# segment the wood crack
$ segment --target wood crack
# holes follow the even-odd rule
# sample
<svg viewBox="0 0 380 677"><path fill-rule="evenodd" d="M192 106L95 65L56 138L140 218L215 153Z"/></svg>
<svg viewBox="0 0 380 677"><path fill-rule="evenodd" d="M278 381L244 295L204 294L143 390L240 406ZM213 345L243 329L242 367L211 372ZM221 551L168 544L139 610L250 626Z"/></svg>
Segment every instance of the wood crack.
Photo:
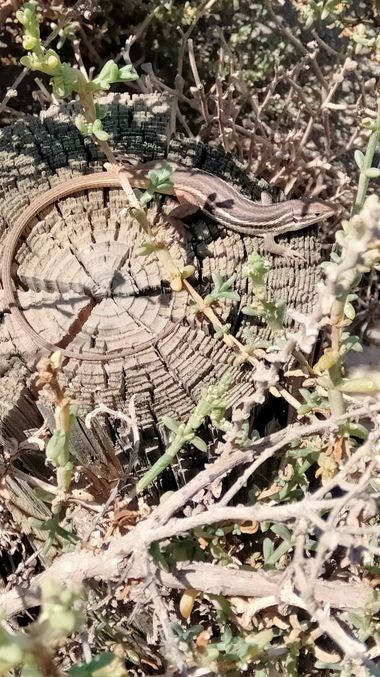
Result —
<svg viewBox="0 0 380 677"><path fill-rule="evenodd" d="M57 346L64 349L68 347L82 331L85 324L88 320L94 308L97 304L96 298L90 298L87 304L78 314L74 321L69 327L67 335L58 342Z"/></svg>

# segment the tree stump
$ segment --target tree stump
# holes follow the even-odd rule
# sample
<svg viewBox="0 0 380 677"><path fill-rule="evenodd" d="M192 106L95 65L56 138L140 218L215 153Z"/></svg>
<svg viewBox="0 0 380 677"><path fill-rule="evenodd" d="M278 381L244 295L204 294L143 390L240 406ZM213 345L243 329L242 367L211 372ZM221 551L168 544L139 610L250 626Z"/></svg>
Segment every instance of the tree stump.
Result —
<svg viewBox="0 0 380 677"><path fill-rule="evenodd" d="M187 292L173 293L156 260L138 255L145 236L127 210L127 198L121 189L98 189L67 197L48 208L33 221L15 256L14 276L19 305L31 326L53 344L96 353L113 353L121 349L128 352L121 360L113 355L107 362L67 359L63 365L62 387L78 403L80 416L90 411L99 403L124 412L132 397L145 452L150 463L155 459L163 442L159 422L165 413L183 421L197 402L201 389L230 371L236 383L229 398L232 404L253 391L253 371L249 365L236 365L235 356L221 341L214 338L213 328L195 317ZM59 182L80 173L101 170L103 159L97 146L74 127L75 106L53 107L37 118L29 116L0 131L0 201L1 247L16 217L31 198ZM165 223L163 214L174 206L173 199L157 197L148 211L154 234L168 243L173 258L183 265L194 264L196 272L192 282L202 296L209 292L215 272L226 278L236 273L235 289L240 295L240 302L226 302L219 311L224 321L232 324L232 332L242 339L247 328L256 336L269 338L268 328L241 313L241 308L251 301L252 294L242 267L251 251L263 252L261 238L243 236L225 229L199 214L181 232ZM229 181L255 200L267 184L248 175L236 160L219 149L176 136L167 147L171 100L155 96L110 95L104 100L108 110L105 126L115 149L144 161L166 157L213 172ZM38 427L48 410L43 403L36 404L35 368L43 353L22 333L5 307L0 329L1 343L0 419L3 438L22 440L27 430ZM304 312L310 311L314 303L319 248L315 227L283 238L303 254L305 261L269 256L272 267L268 276L268 295ZM114 442L107 426L97 433L85 432L79 417L73 448L78 458L95 456L99 464L107 435Z"/></svg>

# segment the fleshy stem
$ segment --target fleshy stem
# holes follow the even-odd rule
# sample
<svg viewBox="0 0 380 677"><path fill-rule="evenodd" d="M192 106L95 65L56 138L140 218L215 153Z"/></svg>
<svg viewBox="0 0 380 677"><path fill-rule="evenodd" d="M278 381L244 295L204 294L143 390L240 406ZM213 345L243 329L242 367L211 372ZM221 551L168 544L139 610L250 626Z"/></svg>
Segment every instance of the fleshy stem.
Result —
<svg viewBox="0 0 380 677"><path fill-rule="evenodd" d="M331 312L331 349L334 354L338 356L335 362L328 371L329 380L331 385L329 389L329 398L332 414L336 416L342 415L345 411L345 405L343 395L336 387L342 382L342 373L343 365L341 356L339 355L345 318L344 312L348 294L357 280L357 267L353 266L350 270L346 268L338 283L341 290L340 295L336 297L332 305ZM357 214L362 210L366 197L371 176L371 170L376 169L372 167L373 160L380 138L380 97L378 97L377 116L373 127L373 131L369 139L366 151L360 170L357 194L353 209L353 215Z"/></svg>
<svg viewBox="0 0 380 677"><path fill-rule="evenodd" d="M62 356L59 351L52 354L50 358L44 358L40 361L38 378L35 385L39 388L49 386L55 408L54 416L55 420L55 429L46 447L46 457L55 468L57 483L57 493L51 504L52 517L44 523L39 524L37 519L35 526L49 532L43 549L46 553L58 535L72 542L76 540L76 536L62 528L60 524L64 502L71 484L73 472L73 464L69 447L70 432L75 416L72 410L70 397L66 397L59 383L58 377L62 362Z"/></svg>
<svg viewBox="0 0 380 677"><path fill-rule="evenodd" d="M377 114L375 122L373 126L373 131L369 139L363 163L360 170L357 194L353 210L353 214L357 214L362 209L367 193L369 182L371 178L370 173L374 156L380 139L380 96L377 103Z"/></svg>
<svg viewBox="0 0 380 677"><path fill-rule="evenodd" d="M226 430L229 424L224 418L226 406L225 396L229 389L232 383L232 379L228 374L224 374L218 383L204 389L200 396L199 401L186 423L178 424L168 417L164 418L163 422L171 431L172 438L165 452L138 482L136 486L136 492L141 491L154 482L159 475L171 464L178 453L185 444L191 444L203 452L207 452L207 445L202 439L196 436L196 431L204 423L206 418L210 418L213 424L219 429Z"/></svg>

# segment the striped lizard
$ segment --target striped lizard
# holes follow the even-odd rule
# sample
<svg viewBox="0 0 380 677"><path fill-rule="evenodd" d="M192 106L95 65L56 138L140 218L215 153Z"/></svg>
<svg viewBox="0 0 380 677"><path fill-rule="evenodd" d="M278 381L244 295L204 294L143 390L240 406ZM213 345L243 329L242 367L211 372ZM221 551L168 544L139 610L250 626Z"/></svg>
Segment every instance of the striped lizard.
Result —
<svg viewBox="0 0 380 677"><path fill-rule="evenodd" d="M175 196L180 205L170 213L169 217L180 218L200 210L218 223L229 229L245 235L263 237L265 246L269 251L294 256L293 250L286 250L274 242L274 236L292 231L296 231L333 216L336 212L332 205L317 199L290 200L273 204L257 203L244 196L222 179L199 169L191 168L170 162L172 172L170 178L170 187L158 188L158 192ZM120 173L124 173L133 187L145 189L149 183L148 172L159 168L162 162L157 161L135 166L122 166L108 165L107 171L81 175L59 183L32 200L21 216L18 217L5 242L2 265L2 279L5 307L9 309L20 328L41 348L51 352L59 349L64 356L80 360L105 361L123 357L131 349L102 353L68 350L52 344L38 334L31 326L18 306L17 294L12 283L12 265L20 239L31 220L47 207L56 201L78 192L98 188L115 188L121 186Z"/></svg>

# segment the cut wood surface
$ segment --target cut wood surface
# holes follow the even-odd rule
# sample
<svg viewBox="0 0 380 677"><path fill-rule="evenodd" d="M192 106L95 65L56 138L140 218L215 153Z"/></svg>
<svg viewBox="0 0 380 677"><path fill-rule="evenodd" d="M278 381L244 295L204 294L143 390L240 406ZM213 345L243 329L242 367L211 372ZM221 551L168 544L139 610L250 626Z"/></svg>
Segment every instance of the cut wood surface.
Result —
<svg viewBox="0 0 380 677"><path fill-rule="evenodd" d="M119 189L98 189L67 197L47 209L32 222L15 256L14 273L19 305L30 325L50 342L73 349L105 353L130 348L127 356L104 363L70 359L64 363L62 387L78 402L81 413L89 412L98 402L123 411L133 395L140 428L157 430L157 422L166 413L182 419L191 411L203 386L217 379L227 370L237 377L230 401L253 388L251 367L235 365L235 355L219 340L213 338L213 328L195 316L187 292L173 293L156 260L138 254L146 236L128 212L127 196ZM0 248L3 244L15 218L33 197L55 184L79 173L101 170L103 159L98 148L74 128L72 107L52 107L39 118L28 117L0 131ZM244 340L244 330L250 328L254 336L269 337L266 328L240 312L251 299L251 292L242 268L249 252L262 249L262 240L228 231L198 214L181 231L167 224L164 216L175 204L171 198L157 198L148 211L154 234L168 244L172 257L181 265L194 264L196 271L192 284L203 296L209 292L215 272L225 277L236 274L235 287L241 297L240 303L227 302L217 310L223 321L231 323L233 333ZM40 414L35 402L34 382L36 366L43 353L27 338L4 309L0 347L1 352L0 413L3 436L22 439L24 431L40 424ZM104 100L110 111L105 123L116 149L144 161L165 157L170 113L170 101L156 96L109 96ZM268 277L268 294L304 312L313 307L319 250L315 227L283 238L302 253L306 261L270 257L272 267ZM222 176L256 200L267 185L248 176L238 162L220 150L177 136L171 140L168 157Z"/></svg>

